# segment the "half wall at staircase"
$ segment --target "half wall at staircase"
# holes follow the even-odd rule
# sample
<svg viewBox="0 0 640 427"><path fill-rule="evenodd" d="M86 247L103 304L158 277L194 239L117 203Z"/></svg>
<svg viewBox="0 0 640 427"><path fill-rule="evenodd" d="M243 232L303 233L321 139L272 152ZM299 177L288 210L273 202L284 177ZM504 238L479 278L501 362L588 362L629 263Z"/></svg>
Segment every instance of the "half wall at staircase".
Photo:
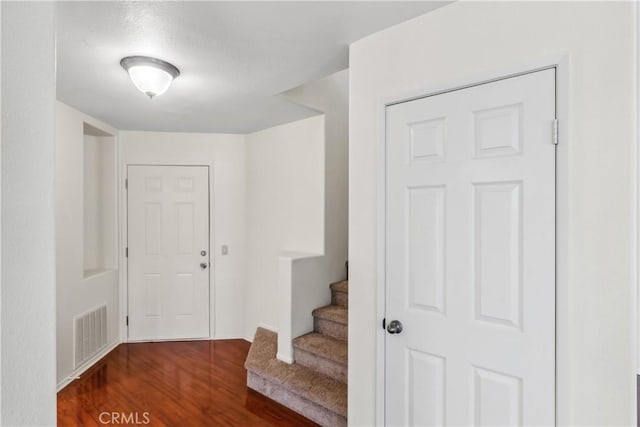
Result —
<svg viewBox="0 0 640 427"><path fill-rule="evenodd" d="M288 99L318 112L317 116L247 135L247 296L245 338L251 340L258 326L277 331L284 342L289 343L291 338L311 330L312 320L309 309L328 303L326 284L344 279L347 255L348 165L348 69L319 80L310 82L282 94ZM278 348L278 356L290 363L292 350L289 344L285 352ZM279 258L281 267L289 265L290 271L279 271ZM278 281L287 276L291 282L283 284ZM298 327L301 318L306 326ZM302 269L296 273L296 266Z"/></svg>

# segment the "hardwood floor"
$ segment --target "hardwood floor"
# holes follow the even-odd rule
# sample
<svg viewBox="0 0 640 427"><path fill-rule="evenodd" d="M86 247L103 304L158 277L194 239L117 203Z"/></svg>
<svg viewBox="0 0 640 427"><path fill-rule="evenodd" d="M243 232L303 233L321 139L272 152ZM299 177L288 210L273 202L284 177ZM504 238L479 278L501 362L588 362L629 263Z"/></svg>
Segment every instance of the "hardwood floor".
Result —
<svg viewBox="0 0 640 427"><path fill-rule="evenodd" d="M123 344L119 346L77 380L58 393L58 426L73 426L137 425L164 426L316 426L311 421L246 387L246 372L243 366L250 344L243 340Z"/></svg>

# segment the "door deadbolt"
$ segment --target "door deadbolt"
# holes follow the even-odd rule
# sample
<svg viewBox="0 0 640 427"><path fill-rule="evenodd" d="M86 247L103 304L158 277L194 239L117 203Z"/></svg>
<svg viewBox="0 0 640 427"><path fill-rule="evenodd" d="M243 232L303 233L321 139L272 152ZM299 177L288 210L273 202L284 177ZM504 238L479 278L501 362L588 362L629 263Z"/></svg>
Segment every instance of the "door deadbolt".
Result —
<svg viewBox="0 0 640 427"><path fill-rule="evenodd" d="M207 254L206 250L203 250L200 252L201 256L206 256Z"/></svg>

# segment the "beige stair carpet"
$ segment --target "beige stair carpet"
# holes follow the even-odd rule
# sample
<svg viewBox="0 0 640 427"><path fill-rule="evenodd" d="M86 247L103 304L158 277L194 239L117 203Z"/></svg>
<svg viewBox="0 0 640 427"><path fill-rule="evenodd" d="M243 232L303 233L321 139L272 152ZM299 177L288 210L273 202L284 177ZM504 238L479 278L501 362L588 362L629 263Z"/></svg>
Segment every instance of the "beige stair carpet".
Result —
<svg viewBox="0 0 640 427"><path fill-rule="evenodd" d="M276 395L267 395L282 404L324 426L346 425L347 408L346 395L346 384L297 364L287 364L276 359L277 343L277 333L258 327L244 367L248 370L248 386L260 392L266 391L264 381L268 380L271 384L290 391L290 393L285 393L281 390L274 390ZM309 414L309 409L313 409L313 414Z"/></svg>
<svg viewBox="0 0 640 427"><path fill-rule="evenodd" d="M247 371L247 386L282 404L325 427L346 426L347 422L348 294L348 281L342 281L330 285L332 305L313 310L314 324L314 331L296 338L292 341L295 363L289 364L277 360L277 333L261 328L257 330L245 364Z"/></svg>

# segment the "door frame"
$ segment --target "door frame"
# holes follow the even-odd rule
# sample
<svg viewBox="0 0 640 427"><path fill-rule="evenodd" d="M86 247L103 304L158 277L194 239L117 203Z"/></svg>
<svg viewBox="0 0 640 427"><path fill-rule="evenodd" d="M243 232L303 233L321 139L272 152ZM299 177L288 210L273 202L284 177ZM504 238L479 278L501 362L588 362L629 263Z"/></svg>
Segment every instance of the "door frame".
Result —
<svg viewBox="0 0 640 427"><path fill-rule="evenodd" d="M376 233L376 321L376 369L375 388L376 410L376 425L385 425L385 348L386 332L382 327L382 322L385 317L386 285L385 281L386 271L385 259L386 241L386 108L392 105L463 89L554 68L556 72L556 118L559 124L558 129L559 144L556 148L556 305L555 351L556 355L555 371L556 381L555 417L557 425L567 424L569 419L568 407L569 399L569 349L567 344L569 336L568 263L568 195L569 135L568 131L569 111L568 107L570 54L561 54L530 63L504 67L492 72L477 74L435 85L415 89L395 96L383 97L378 102L377 170L376 175L377 200L376 207L377 216Z"/></svg>
<svg viewBox="0 0 640 427"><path fill-rule="evenodd" d="M149 162L122 163L120 181L121 194L120 205L120 254L119 316L120 343L138 342L129 339L126 318L128 314L128 294L129 286L128 279L129 265L125 250L128 246L128 191L126 187L129 166L147 166L208 167L208 192L209 202L208 207L209 229L208 249L209 257L209 336L205 338L191 339L180 339L180 341L193 341L214 339L215 335L215 253L211 252L214 247L214 219L212 214L214 210L214 164L203 162L183 162L177 163Z"/></svg>

